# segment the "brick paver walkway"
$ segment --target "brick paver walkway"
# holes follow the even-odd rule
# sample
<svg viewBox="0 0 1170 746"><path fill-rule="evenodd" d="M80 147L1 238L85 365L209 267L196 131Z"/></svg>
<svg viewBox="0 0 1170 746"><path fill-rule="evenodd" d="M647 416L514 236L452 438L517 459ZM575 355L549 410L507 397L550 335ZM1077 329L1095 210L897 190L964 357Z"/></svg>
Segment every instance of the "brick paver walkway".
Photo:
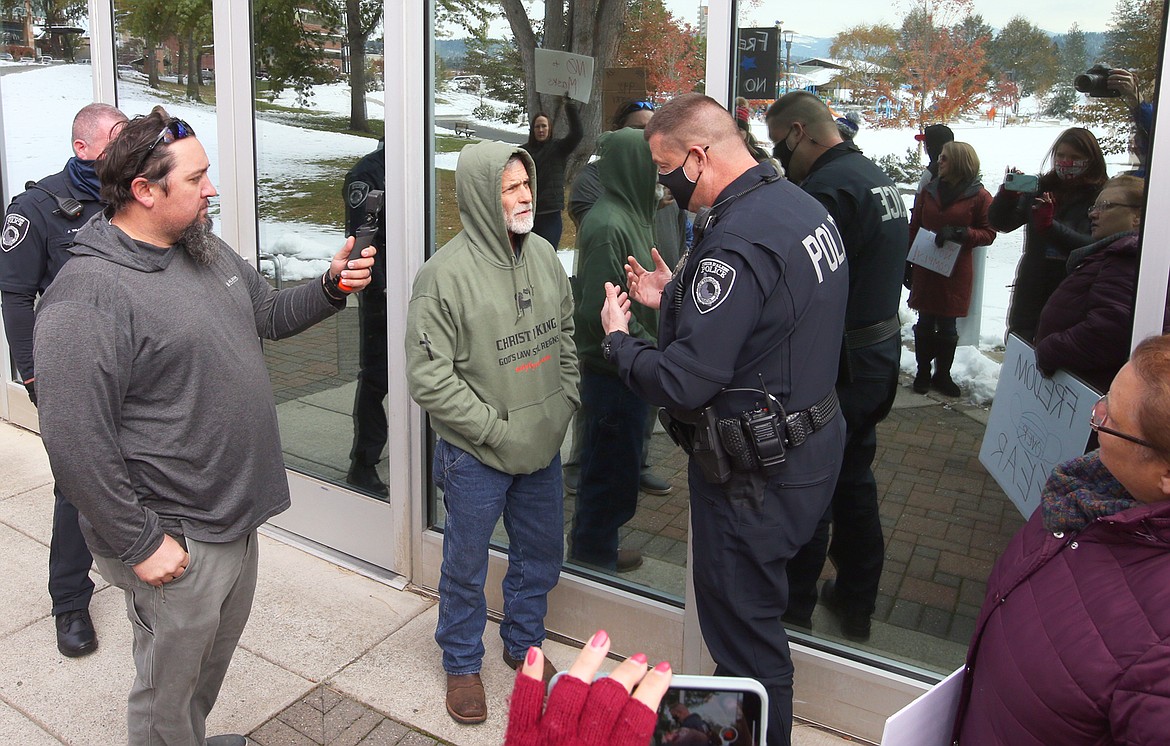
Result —
<svg viewBox="0 0 1170 746"><path fill-rule="evenodd" d="M446 743L389 718L358 701L347 697L322 684L300 701L292 705L249 735L250 739L260 746L410 746L435 746Z"/></svg>

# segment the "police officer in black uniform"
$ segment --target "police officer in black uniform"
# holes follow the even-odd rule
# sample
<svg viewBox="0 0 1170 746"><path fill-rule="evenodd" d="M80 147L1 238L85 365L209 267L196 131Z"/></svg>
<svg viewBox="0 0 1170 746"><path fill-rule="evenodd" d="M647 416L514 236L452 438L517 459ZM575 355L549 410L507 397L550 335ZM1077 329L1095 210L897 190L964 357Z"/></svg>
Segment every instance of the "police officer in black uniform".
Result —
<svg viewBox="0 0 1170 746"><path fill-rule="evenodd" d="M689 93L663 105L645 130L662 181L685 209L697 210L696 227L703 234L674 275L658 255L652 272L632 261L628 269L629 297L609 284L601 321L607 334L603 344L626 384L648 402L666 408L668 430L688 453L694 583L701 630L720 674L749 676L760 680L770 695L767 744L777 746L791 742L793 665L781 617L789 600L785 564L809 539L830 501L840 464L845 428L834 393L839 357L837 346L823 344L842 335L848 283L846 259L838 232L825 209L766 165L757 165L738 134L732 116L712 98ZM658 346L625 334L630 299L661 310Z"/></svg>
<svg viewBox="0 0 1170 746"><path fill-rule="evenodd" d="M75 235L102 207L94 164L104 151L114 127L127 119L113 106L92 103L79 111L72 124L73 154L62 171L41 180L13 199L6 213L0 239L0 290L4 327L17 368L34 406L37 402L33 353L34 307L36 296L45 291L69 256L68 249ZM93 560L79 528L77 509L55 488L55 503L49 562L49 590L53 605L59 652L70 657L84 656L96 650L98 643L88 609L94 586L88 575Z"/></svg>
<svg viewBox="0 0 1170 746"><path fill-rule="evenodd" d="M831 509L819 524L814 537L787 566L791 597L784 621L808 628L817 599L817 585L827 553L837 570L836 579L825 582L821 595L827 607L840 617L844 634L851 639L868 640L883 565L884 543L879 514L877 485L871 467L876 451L876 428L892 408L896 394L900 363L901 341L898 313L908 243L908 212L894 182L850 141L843 140L827 106L812 93L798 91L787 94L772 105L766 116L776 155L789 178L824 205L837 224L849 263L849 292L837 392L848 430L845 451Z"/></svg>
<svg viewBox="0 0 1170 746"><path fill-rule="evenodd" d="M370 285L358 294L359 314L359 371L353 412L354 436L346 482L376 496L386 497L389 491L376 470L388 437L388 425L384 405L388 387L385 235L385 210L379 214L378 230L372 244L377 250ZM369 193L374 190L385 191L385 161L384 140L379 140L377 149L361 158L347 174L343 186L346 214L346 236L353 235L366 219Z"/></svg>

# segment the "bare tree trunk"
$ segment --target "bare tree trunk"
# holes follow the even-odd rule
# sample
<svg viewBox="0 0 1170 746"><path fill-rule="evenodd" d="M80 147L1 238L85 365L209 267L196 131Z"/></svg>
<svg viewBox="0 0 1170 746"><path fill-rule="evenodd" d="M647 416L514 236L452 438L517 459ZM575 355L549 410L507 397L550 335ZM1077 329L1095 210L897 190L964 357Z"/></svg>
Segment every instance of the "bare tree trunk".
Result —
<svg viewBox="0 0 1170 746"><path fill-rule="evenodd" d="M569 183L592 152L602 127L601 93L605 70L615 57L626 7L626 0L546 0L544 34L542 48L562 50L593 57L595 62L592 100L580 109L585 138L568 160L565 183ZM537 95L535 88L535 58L536 38L523 0L500 0L520 54L525 77L526 104L530 117L539 111L545 111L554 117L555 133L561 135L568 126L558 114L562 101L558 95Z"/></svg>
<svg viewBox="0 0 1170 746"><path fill-rule="evenodd" d="M369 33L362 27L362 18L360 10L360 0L346 0L346 20L350 70L349 79L351 91L351 108L349 128L353 131L369 132L365 95L366 83L366 66L365 45Z"/></svg>
<svg viewBox="0 0 1170 746"><path fill-rule="evenodd" d="M160 88L158 69L157 56L156 52L157 48L156 44L148 40L146 43L144 51L144 65L147 70L149 87L156 89Z"/></svg>
<svg viewBox="0 0 1170 746"><path fill-rule="evenodd" d="M186 92L188 99L202 103L200 88L202 73L200 66L200 46L196 40L193 32L187 35L186 44L187 50L185 58L188 72Z"/></svg>

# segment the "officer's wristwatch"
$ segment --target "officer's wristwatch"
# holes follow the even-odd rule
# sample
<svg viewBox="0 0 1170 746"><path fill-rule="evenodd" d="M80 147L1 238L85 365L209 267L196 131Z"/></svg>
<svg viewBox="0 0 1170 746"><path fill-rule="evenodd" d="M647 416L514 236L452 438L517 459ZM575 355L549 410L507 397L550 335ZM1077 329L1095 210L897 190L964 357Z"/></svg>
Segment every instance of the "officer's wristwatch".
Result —
<svg viewBox="0 0 1170 746"><path fill-rule="evenodd" d="M604 337L601 344L602 353L604 358L609 362L613 362L614 349L614 345L617 340L618 335L626 335L626 332L619 330L615 330Z"/></svg>

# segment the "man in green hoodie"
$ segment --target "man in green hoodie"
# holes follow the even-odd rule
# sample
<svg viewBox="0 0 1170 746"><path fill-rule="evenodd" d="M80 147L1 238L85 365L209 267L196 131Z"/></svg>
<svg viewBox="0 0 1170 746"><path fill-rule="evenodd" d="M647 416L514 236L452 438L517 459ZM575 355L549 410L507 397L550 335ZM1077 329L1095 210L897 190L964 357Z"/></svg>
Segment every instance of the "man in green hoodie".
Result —
<svg viewBox="0 0 1170 746"><path fill-rule="evenodd" d="M582 223L578 241L581 296L576 315L575 341L582 360L581 389L584 417L580 472L572 534L571 558L609 571L632 569L642 562L635 550L618 550L618 531L636 512L644 429L647 405L620 380L615 365L604 358L600 345L604 336L600 313L605 300L605 283L624 284L627 256L650 263L658 201L655 190L658 175L641 129L626 128L601 135L598 168L605 190ZM655 343L658 311L640 304L633 307L629 334Z"/></svg>
<svg viewBox="0 0 1170 746"><path fill-rule="evenodd" d="M442 650L447 682L446 708L457 723L481 723L487 718L486 697L480 677L487 612L484 590L492 531L502 515L509 540L509 564L503 583L504 609L500 628L506 664L515 669L524 660L529 647L543 644L547 595L559 579L563 548L563 490L559 452L570 418L579 405L577 357L573 341L573 304L569 281L550 244L532 232L535 165L524 149L496 142L482 142L462 149L456 171L457 196L463 230L427 261L414 282L405 338L410 396L429 414L437 436L431 476L443 493L446 517L436 640ZM546 660L545 680L556 672Z"/></svg>

